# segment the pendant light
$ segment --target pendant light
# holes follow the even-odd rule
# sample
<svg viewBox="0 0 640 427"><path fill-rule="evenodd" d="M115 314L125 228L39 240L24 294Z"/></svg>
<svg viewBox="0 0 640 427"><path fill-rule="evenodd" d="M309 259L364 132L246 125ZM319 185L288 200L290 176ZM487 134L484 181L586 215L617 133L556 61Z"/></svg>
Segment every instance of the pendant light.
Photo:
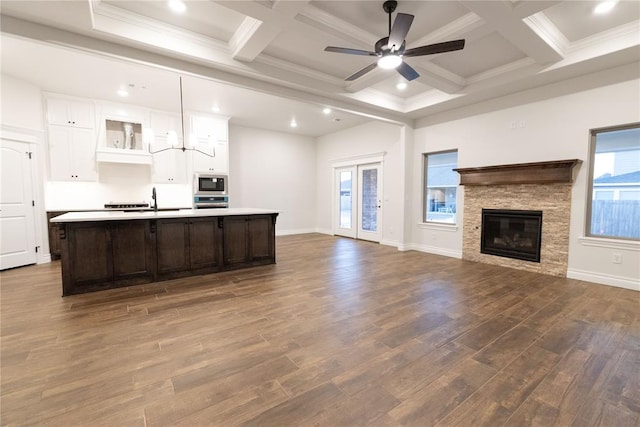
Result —
<svg viewBox="0 0 640 427"><path fill-rule="evenodd" d="M176 149L184 152L188 151L192 151L197 152L209 157L214 158L215 156L215 146L212 146L213 154L208 153L200 150L194 147L187 147L185 144L185 134L184 117L183 94L182 76L179 77L180 101L180 119L181 128L182 142L181 146L175 147L173 146L154 151L151 150L151 144L148 145L148 150L151 155L170 150Z"/></svg>

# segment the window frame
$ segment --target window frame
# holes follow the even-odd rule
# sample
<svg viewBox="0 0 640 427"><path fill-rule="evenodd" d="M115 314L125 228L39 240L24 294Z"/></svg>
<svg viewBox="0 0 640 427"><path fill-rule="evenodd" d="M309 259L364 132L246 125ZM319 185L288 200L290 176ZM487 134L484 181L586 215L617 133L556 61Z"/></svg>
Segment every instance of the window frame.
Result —
<svg viewBox="0 0 640 427"><path fill-rule="evenodd" d="M456 157L458 158L459 154L459 149L455 148L443 150L430 152L422 152L422 179L421 190L422 194L421 201L422 206L421 209L421 224L440 227L452 227L457 228L458 224L458 198L459 194L458 189L460 186L458 176L458 181L456 185L456 194L455 198L456 202L456 211L454 214L454 223L448 223L439 221L427 220L427 201L428 187L427 178L428 156L433 155L452 153L456 153ZM456 160L456 168L459 167L458 160Z"/></svg>
<svg viewBox="0 0 640 427"><path fill-rule="evenodd" d="M612 241L621 241L640 242L640 238L614 236L595 234L591 232L592 213L594 189L593 185L597 135L602 133L618 131L630 129L640 129L640 122L635 122L626 124L610 126L599 128L590 129L589 132L590 137L589 142L589 164L587 188L586 207L586 220L584 226L584 235L586 238L601 239Z"/></svg>

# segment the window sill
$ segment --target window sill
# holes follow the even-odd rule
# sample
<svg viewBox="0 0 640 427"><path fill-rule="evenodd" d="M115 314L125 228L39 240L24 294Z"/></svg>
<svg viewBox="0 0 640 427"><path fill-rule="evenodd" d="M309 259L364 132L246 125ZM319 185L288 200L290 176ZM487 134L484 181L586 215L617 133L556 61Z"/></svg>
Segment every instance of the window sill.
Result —
<svg viewBox="0 0 640 427"><path fill-rule="evenodd" d="M426 229L443 231L452 232L457 232L459 228L457 224L449 224L430 222L421 222L423 223L418 223L418 227L422 229Z"/></svg>
<svg viewBox="0 0 640 427"><path fill-rule="evenodd" d="M608 238L588 237L580 237L578 240L581 245L586 246L599 247L613 249L618 249L629 250L633 251L640 252L640 241L622 240Z"/></svg>

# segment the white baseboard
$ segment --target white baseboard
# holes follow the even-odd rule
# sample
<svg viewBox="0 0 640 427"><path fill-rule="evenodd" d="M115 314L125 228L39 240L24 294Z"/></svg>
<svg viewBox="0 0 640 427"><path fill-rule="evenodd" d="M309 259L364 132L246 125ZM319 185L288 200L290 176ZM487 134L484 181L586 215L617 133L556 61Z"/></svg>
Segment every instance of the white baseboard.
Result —
<svg viewBox="0 0 640 427"><path fill-rule="evenodd" d="M392 240L384 240L380 241L381 246L382 245L390 246L398 248L400 247L400 243L398 241Z"/></svg>
<svg viewBox="0 0 640 427"><path fill-rule="evenodd" d="M411 244L398 244L398 251L406 251L413 250L413 245Z"/></svg>
<svg viewBox="0 0 640 427"><path fill-rule="evenodd" d="M276 236L294 235L299 234L303 234L314 233L317 231L314 229L292 229L290 230L276 230Z"/></svg>
<svg viewBox="0 0 640 427"><path fill-rule="evenodd" d="M42 264L49 263L52 261L50 253L46 253L48 254L38 254L37 257L36 263L38 264Z"/></svg>
<svg viewBox="0 0 640 427"><path fill-rule="evenodd" d="M401 251L414 250L422 252L440 255L455 258L462 259L462 251L459 251L419 244L408 244L397 247Z"/></svg>
<svg viewBox="0 0 640 427"><path fill-rule="evenodd" d="M638 291L640 291L640 280L636 280L625 277L610 275L609 274L597 273L589 271L574 269L567 269L567 276L568 278L612 286Z"/></svg>
<svg viewBox="0 0 640 427"><path fill-rule="evenodd" d="M322 234L330 235L334 235L334 234L332 229L316 228L314 231L314 232Z"/></svg>

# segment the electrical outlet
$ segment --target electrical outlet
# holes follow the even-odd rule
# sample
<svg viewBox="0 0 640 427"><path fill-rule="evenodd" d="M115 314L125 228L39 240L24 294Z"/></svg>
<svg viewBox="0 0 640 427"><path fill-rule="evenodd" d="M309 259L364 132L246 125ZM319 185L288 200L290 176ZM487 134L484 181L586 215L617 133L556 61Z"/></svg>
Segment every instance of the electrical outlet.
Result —
<svg viewBox="0 0 640 427"><path fill-rule="evenodd" d="M612 256L612 262L615 264L621 264L622 262L622 255L619 253L613 253Z"/></svg>

